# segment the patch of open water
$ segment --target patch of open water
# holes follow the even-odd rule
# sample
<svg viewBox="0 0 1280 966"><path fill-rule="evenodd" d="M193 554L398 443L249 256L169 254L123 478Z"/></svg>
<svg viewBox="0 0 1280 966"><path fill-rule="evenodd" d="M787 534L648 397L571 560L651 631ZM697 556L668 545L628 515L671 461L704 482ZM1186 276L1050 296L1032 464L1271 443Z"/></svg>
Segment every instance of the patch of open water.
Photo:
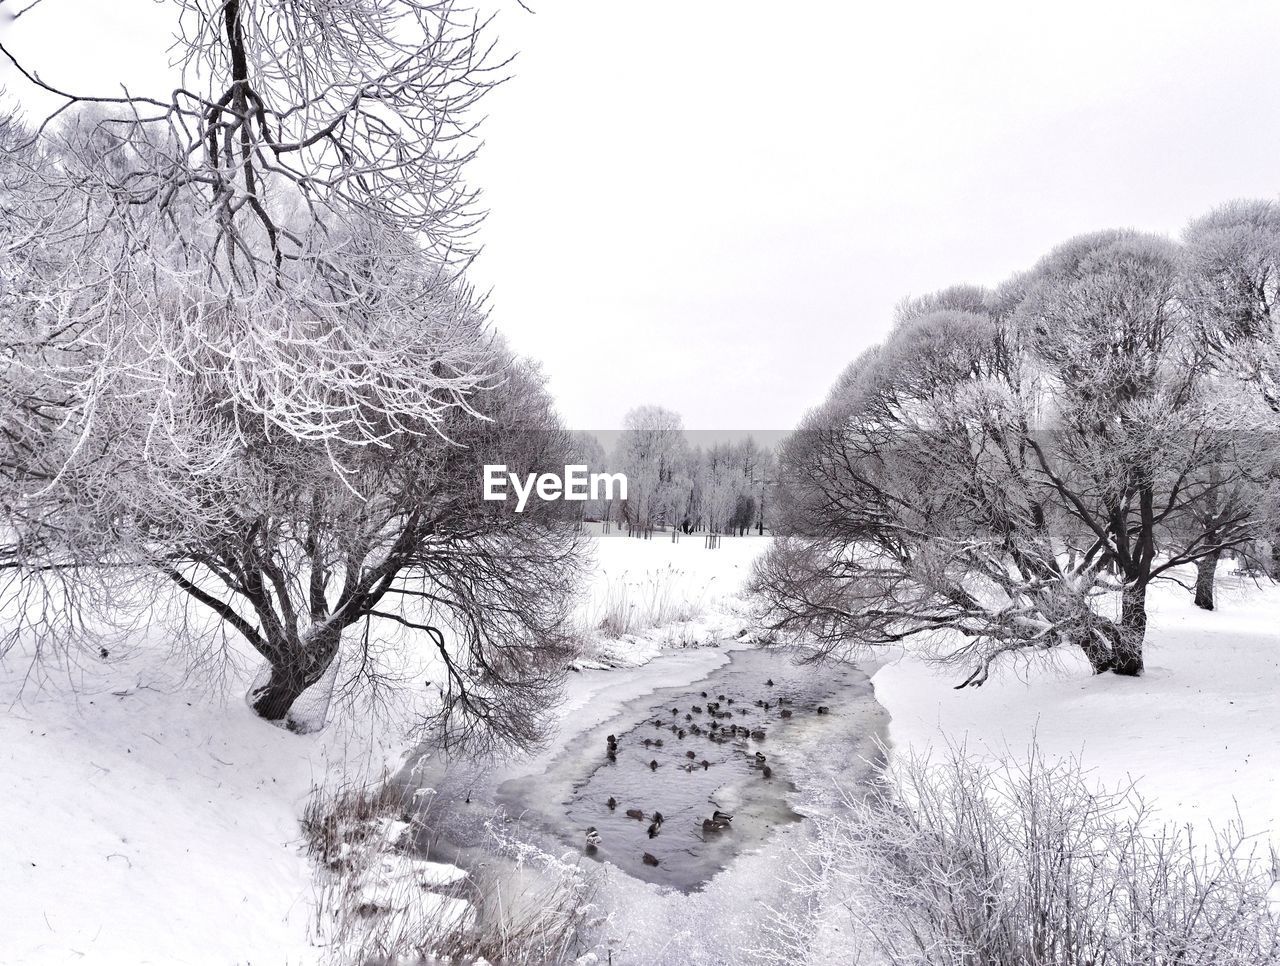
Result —
<svg viewBox="0 0 1280 966"><path fill-rule="evenodd" d="M549 764L544 773L509 779L496 788L496 802L557 840L640 879L686 891L700 888L742 851L762 845L778 826L802 819L789 802L793 781L808 756L821 755L829 762L846 761L849 786L864 780L872 767L858 756L884 719L866 675L852 666L797 666L780 654L758 650L731 651L729 662L695 683L657 690L628 702L605 722L578 735ZM702 823L717 810L734 815L727 829L707 829ZM586 846L587 829L594 827L600 840L594 851ZM616 752L609 754L609 734L616 738ZM651 830L656 812L662 815L660 827ZM628 810L639 810L641 818L628 817Z"/></svg>

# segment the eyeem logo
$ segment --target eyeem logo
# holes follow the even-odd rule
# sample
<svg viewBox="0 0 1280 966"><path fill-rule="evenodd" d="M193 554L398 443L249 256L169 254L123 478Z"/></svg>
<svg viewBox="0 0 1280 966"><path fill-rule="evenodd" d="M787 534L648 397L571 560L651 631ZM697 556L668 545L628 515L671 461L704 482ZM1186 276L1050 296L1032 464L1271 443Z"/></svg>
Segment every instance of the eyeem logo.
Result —
<svg viewBox="0 0 1280 966"><path fill-rule="evenodd" d="M564 500L573 501L627 499L627 476L623 473L588 473L587 465L566 465L563 477L553 473L529 474L522 480L517 474L508 472L506 464L485 464L484 469L484 486L483 499L487 501L506 501L508 482L517 499L515 512L523 512L531 495L536 494L539 499L546 501Z"/></svg>

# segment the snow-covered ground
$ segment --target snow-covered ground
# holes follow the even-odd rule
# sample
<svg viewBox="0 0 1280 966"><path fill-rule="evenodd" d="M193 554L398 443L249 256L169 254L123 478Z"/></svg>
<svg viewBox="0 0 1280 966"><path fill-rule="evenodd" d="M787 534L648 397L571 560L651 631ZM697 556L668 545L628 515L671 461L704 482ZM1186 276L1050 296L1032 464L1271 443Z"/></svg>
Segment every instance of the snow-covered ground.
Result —
<svg viewBox="0 0 1280 966"><path fill-rule="evenodd" d="M0 830L0 964L305 964L319 956L308 935L316 893L312 864L304 854L299 818L313 786L378 776L405 749L385 730L338 723L319 735L302 736L272 728L254 717L242 701L253 665L243 660L225 665L219 688L188 677L184 664L157 640L140 640L102 660L85 658L79 668L30 679L28 655L16 651L0 662ZM650 541L607 536L599 541L599 564L582 610L584 620L619 609L688 608L696 619L665 627L642 626L619 641L597 634L598 653L636 666L669 648L702 641L723 622L709 614L735 592L761 539L726 540L721 551L704 551L699 537L673 545L663 533Z"/></svg>
<svg viewBox="0 0 1280 966"><path fill-rule="evenodd" d="M627 667L645 664L666 649L715 641L740 625L738 596L754 559L770 539L756 536L723 537L717 549L707 550L703 534L680 535L674 543L669 532L657 532L648 540L627 537L617 530L601 535L599 523L591 525L596 538L596 567L577 619L589 643L582 667Z"/></svg>
<svg viewBox="0 0 1280 966"><path fill-rule="evenodd" d="M313 785L380 770L394 747L389 738L336 727L316 737L276 731L253 717L240 699L247 682L233 674L222 697L187 679L159 647L142 646L17 694L28 667L18 654L0 664L0 772L0 824L0 963L306 964L319 958L309 933L316 890L312 865L303 853L298 818ZM873 676L877 696L888 711L890 748L921 750L949 739L995 755L1019 755L1034 738L1050 754L1076 755L1108 785L1132 779L1171 819L1224 824L1239 810L1247 829L1280 838L1280 646L1280 590L1224 573L1218 612L1197 611L1185 590L1169 585L1153 594L1147 675L1137 680L1092 676L1069 654L1054 665L1005 671L978 690L954 691L955 671L938 671L907 655L887 663ZM650 542L609 535L598 541L599 565L581 621L596 632L588 666L623 668L574 675L560 714L566 736L596 726L638 693L697 680L725 662L723 651L699 646L742 627L746 617L733 598L767 538L725 539L720 550L705 551L700 538L658 535ZM620 905L614 962L707 961L751 948L798 830L792 826L774 843L741 857L705 890L688 897L617 875L604 895ZM800 784L811 802L840 781L839 762ZM611 638L599 625L633 610L641 611L621 638ZM646 614L690 618L653 627Z"/></svg>
<svg viewBox="0 0 1280 966"><path fill-rule="evenodd" d="M1217 611L1195 609L1189 591L1169 582L1160 583L1150 594L1150 627L1145 652L1146 672L1141 678L1093 677L1080 655L1062 652L1051 666L1007 667L980 689L953 690L963 675L930 667L909 656L885 665L873 678L877 697L891 714L890 745L922 752L945 741L965 742L970 752L1000 756L1024 755L1033 739L1049 755L1078 757L1100 782L1113 788L1135 780L1138 790L1165 820L1221 827L1238 815L1250 833L1280 837L1280 588L1243 578L1224 566L1219 581Z"/></svg>
<svg viewBox="0 0 1280 966"><path fill-rule="evenodd" d="M9 706L25 667L12 661L3 668L5 712L0 717L0 829L0 963L296 963L307 925L311 870L298 849L298 813L323 754L323 742L263 726L237 697L213 701L205 690L185 687L147 654L94 667L75 682L56 677Z"/></svg>

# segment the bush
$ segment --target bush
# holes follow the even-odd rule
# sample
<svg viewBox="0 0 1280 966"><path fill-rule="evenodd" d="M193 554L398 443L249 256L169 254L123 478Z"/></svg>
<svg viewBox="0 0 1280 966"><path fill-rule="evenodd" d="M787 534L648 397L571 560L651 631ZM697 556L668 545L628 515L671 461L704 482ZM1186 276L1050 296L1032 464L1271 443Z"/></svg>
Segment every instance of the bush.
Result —
<svg viewBox="0 0 1280 966"><path fill-rule="evenodd" d="M779 915L770 926L789 963L814 957L814 935L835 936L850 961L926 966L1126 966L1130 964L1205 966L1274 963L1280 955L1277 915L1268 902L1275 880L1273 852L1269 863L1236 821L1201 845L1190 829L1155 825L1145 804L1131 787L1117 791L1097 790L1076 761L1050 763L1034 748L1025 763L989 765L953 747L943 762L914 758L890 769L884 792L851 804L848 812L819 821L815 848L796 866L793 885L821 921L802 924Z"/></svg>

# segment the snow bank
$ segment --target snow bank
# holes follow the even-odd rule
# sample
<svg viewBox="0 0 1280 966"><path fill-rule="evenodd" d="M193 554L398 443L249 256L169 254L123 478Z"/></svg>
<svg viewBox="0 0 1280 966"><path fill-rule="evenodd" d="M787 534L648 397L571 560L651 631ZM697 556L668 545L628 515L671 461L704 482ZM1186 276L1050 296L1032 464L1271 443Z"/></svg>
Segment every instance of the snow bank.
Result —
<svg viewBox="0 0 1280 966"><path fill-rule="evenodd" d="M29 687L0 720L0 765L6 786L0 801L0 864L4 895L0 961L22 963L304 963L299 941L305 934L311 869L294 844L298 838L297 808L310 786L318 742L264 725L238 700L218 701L165 680L162 671L135 660L107 665L75 680L51 680L38 692ZM11 703L27 667L17 658L0 666L0 696Z"/></svg>
<svg viewBox="0 0 1280 966"><path fill-rule="evenodd" d="M0 769L5 779L0 811L0 962L27 964L306 964L318 955L306 940L314 897L312 866L303 853L299 817L313 785L378 773L396 750L388 735L337 727L319 735L301 736L271 726L254 716L241 699L248 679L232 666L224 693L183 681L181 667L158 645L53 675L38 684L26 680L30 660L16 652L0 663Z"/></svg>

